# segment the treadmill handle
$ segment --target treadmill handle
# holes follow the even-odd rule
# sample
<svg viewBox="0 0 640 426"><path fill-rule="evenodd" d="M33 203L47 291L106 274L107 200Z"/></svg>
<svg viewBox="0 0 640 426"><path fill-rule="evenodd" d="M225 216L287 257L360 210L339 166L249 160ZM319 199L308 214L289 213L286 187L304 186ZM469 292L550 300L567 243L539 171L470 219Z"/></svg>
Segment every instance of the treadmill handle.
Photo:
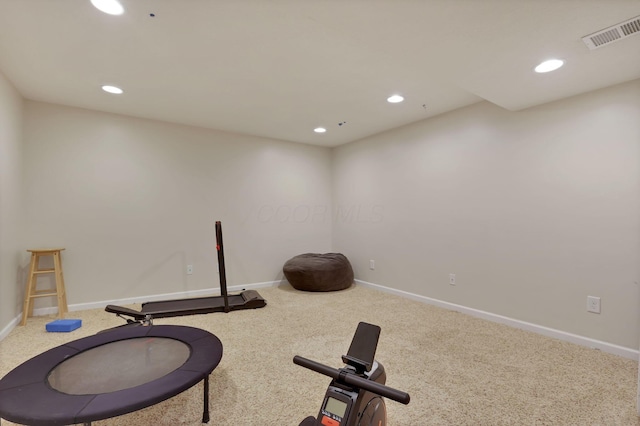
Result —
<svg viewBox="0 0 640 426"><path fill-rule="evenodd" d="M410 403L410 394L381 384L350 373L344 373L344 370L336 369L306 358L296 355L293 359L294 363L301 366L332 378L342 383L354 386L358 388L366 390L406 405Z"/></svg>
<svg viewBox="0 0 640 426"><path fill-rule="evenodd" d="M124 315L129 316L137 320L144 320L147 316L145 313L124 307L113 305L108 305L104 308L106 312L114 313L118 315Z"/></svg>

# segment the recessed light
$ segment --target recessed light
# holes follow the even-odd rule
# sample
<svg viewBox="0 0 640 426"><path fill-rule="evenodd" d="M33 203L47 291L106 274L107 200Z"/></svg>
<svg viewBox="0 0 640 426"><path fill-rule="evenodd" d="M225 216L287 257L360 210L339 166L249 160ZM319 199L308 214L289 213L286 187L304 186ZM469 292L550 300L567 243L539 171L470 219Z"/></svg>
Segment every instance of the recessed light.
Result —
<svg viewBox="0 0 640 426"><path fill-rule="evenodd" d="M318 127L314 129L314 132L319 133L324 133L326 132L326 128L320 127Z"/></svg>
<svg viewBox="0 0 640 426"><path fill-rule="evenodd" d="M90 0L94 7L105 13L113 15L120 15L124 13L124 7L120 4L118 0Z"/></svg>
<svg viewBox="0 0 640 426"><path fill-rule="evenodd" d="M123 90L121 88L109 85L103 85L102 88L103 91L114 94L122 94L123 92Z"/></svg>
<svg viewBox="0 0 640 426"><path fill-rule="evenodd" d="M541 63L537 66L535 67L535 71L539 73L544 73L548 72L553 71L563 66L564 62L563 60L557 59L551 59Z"/></svg>
<svg viewBox="0 0 640 426"><path fill-rule="evenodd" d="M399 103L403 101L404 99L404 97L400 95L393 95L386 99L390 103Z"/></svg>

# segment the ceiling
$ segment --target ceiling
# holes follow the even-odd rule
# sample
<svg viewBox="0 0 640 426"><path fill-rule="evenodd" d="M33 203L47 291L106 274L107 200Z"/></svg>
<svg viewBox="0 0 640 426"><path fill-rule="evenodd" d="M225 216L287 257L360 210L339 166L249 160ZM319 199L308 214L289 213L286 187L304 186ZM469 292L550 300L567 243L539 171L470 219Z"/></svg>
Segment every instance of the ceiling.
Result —
<svg viewBox="0 0 640 426"><path fill-rule="evenodd" d="M512 112L607 86L640 78L640 35L634 35L591 51L580 38L640 15L640 0L127 0L120 0L126 12L118 17L101 13L87 0L0 0L0 70L27 99L321 146L335 146L485 100ZM540 61L553 57L565 60L565 66L554 72L539 75L532 70ZM126 91L121 95L106 94L99 88L105 84L117 85ZM385 98L395 93L405 96L403 104L389 104ZM312 132L318 125L328 128L324 135Z"/></svg>

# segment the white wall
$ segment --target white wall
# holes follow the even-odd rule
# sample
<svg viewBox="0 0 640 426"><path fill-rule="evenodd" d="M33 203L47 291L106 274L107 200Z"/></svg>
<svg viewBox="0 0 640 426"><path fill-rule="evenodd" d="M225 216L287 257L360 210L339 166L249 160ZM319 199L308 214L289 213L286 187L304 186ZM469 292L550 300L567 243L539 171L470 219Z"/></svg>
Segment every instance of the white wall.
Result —
<svg viewBox="0 0 640 426"><path fill-rule="evenodd" d="M21 242L27 247L62 246L68 302L74 304L189 291L219 287L214 221L222 220L228 286L281 280L283 263L292 256L307 251L329 251L331 246L330 150L323 148L276 141L28 101L25 105L25 220L28 225ZM193 275L186 276L186 265L193 265Z"/></svg>
<svg viewBox="0 0 640 426"><path fill-rule="evenodd" d="M23 274L19 267L22 247L20 241L22 236L20 231L21 217L22 151L22 138L21 134L23 111L23 104L22 97L0 71L0 296L0 331L21 312L22 295L19 290L25 285L21 281Z"/></svg>
<svg viewBox="0 0 640 426"><path fill-rule="evenodd" d="M333 229L333 249L344 253L351 259L357 279L631 348L638 349L640 227L640 80L519 112L509 112L485 102L337 148L333 154L333 191L336 216ZM601 296L603 312L599 315L586 312L586 295ZM449 273L456 273L456 286L449 285ZM369 259L375 260L375 270L369 270Z"/></svg>
<svg viewBox="0 0 640 426"><path fill-rule="evenodd" d="M309 251L341 251L350 257L358 279L632 348L638 348L640 236L640 81L633 82L520 112L507 112L486 102L331 150L28 101L24 104L7 81L0 79L0 129L2 154L1 305L0 326L19 314L24 277L17 277L28 261L24 248L59 245L67 248L63 255L70 304L206 289L218 286L213 221L223 220L229 285L280 280L282 262L296 254ZM585 312L587 294L602 297L602 315ZM24 195L20 190L21 155L24 159ZM457 286L448 285L448 273L457 273ZM21 215L28 225L22 233L17 231ZM192 277L184 274L187 263L195 265ZM369 260L376 260L376 270L368 270Z"/></svg>

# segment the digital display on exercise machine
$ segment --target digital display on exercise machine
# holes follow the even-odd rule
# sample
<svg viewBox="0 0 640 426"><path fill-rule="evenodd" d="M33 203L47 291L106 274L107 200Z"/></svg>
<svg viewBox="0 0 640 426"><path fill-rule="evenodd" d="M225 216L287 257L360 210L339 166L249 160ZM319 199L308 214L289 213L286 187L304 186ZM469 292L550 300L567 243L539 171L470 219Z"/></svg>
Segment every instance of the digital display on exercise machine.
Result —
<svg viewBox="0 0 640 426"><path fill-rule="evenodd" d="M333 414L341 418L344 417L347 407L347 403L344 402L331 397L327 397L327 400L325 406L325 410L332 414Z"/></svg>

